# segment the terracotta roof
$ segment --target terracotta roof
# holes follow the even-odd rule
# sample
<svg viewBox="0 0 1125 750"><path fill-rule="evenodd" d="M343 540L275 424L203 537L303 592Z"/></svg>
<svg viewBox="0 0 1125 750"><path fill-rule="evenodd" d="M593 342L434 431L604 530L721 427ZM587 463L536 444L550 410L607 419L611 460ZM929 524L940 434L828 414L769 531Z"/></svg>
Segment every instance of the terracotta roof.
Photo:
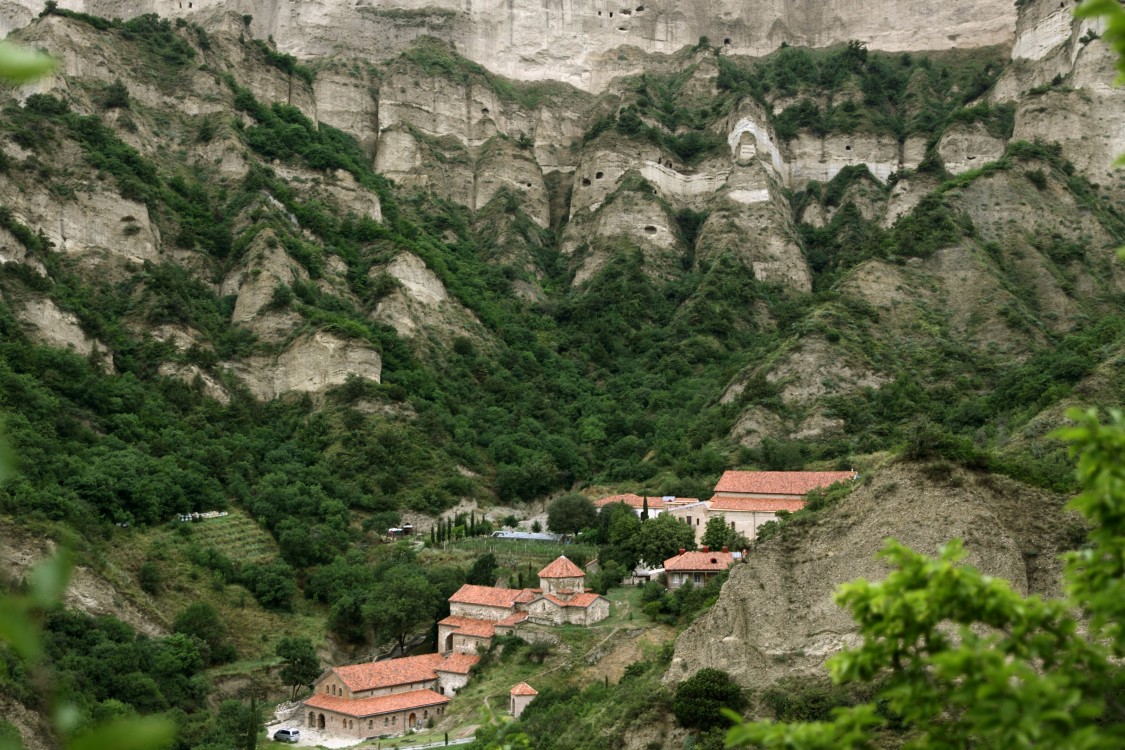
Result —
<svg viewBox="0 0 1125 750"><path fill-rule="evenodd" d="M544 594L543 597L556 604L563 607L570 607L587 608L600 598L604 598L598 594L594 593L582 593L576 595L569 599L565 600L551 594Z"/></svg>
<svg viewBox="0 0 1125 750"><path fill-rule="evenodd" d="M462 674L468 674L471 667L479 661L480 657L475 654L469 654L456 653L445 656L438 654L441 658L435 662L435 671Z"/></svg>
<svg viewBox="0 0 1125 750"><path fill-rule="evenodd" d="M635 509L643 509L644 503L644 496L628 493L606 496L594 502L595 506L601 508L612 503L624 503ZM698 502L698 498L673 497L666 501L663 496L650 496L648 496L649 509L654 511L667 509L667 507Z"/></svg>
<svg viewBox="0 0 1125 750"><path fill-rule="evenodd" d="M460 657L467 657L472 660L465 664L465 658L447 658L437 653L338 667L331 669L349 689L355 692L437 679L436 670L449 672L466 673L478 657L465 655L456 655Z"/></svg>
<svg viewBox="0 0 1125 750"><path fill-rule="evenodd" d="M457 628L459 635L463 635L482 638L492 638L495 634L495 628L497 624L495 621L483 620L458 616L449 616L440 621L438 624Z"/></svg>
<svg viewBox="0 0 1125 750"><path fill-rule="evenodd" d="M803 496L812 489L825 488L836 482L854 479L855 473L848 471L820 472L803 471L783 472L749 471L728 471L723 474L715 488L715 493L724 492L762 494L793 495Z"/></svg>
<svg viewBox="0 0 1125 750"><path fill-rule="evenodd" d="M560 556L544 568L539 571L538 575L540 579L565 578L582 577L586 574L580 568L564 556Z"/></svg>
<svg viewBox="0 0 1125 750"><path fill-rule="evenodd" d="M495 623L496 627L510 627L526 620L528 616L528 612L517 612Z"/></svg>
<svg viewBox="0 0 1125 750"><path fill-rule="evenodd" d="M613 503L624 503L634 508L639 509L643 509L644 499L642 496L631 493L620 494L608 496L595 501L595 506L600 508ZM662 509L664 504L661 496L648 496L649 510Z"/></svg>
<svg viewBox="0 0 1125 750"><path fill-rule="evenodd" d="M532 696L539 695L537 691L525 682L521 682L510 689L510 694L516 696Z"/></svg>
<svg viewBox="0 0 1125 750"><path fill-rule="evenodd" d="M524 594L524 590L508 589L493 587L465 584L449 598L450 602L491 606L512 609Z"/></svg>
<svg viewBox="0 0 1125 750"><path fill-rule="evenodd" d="M672 557L664 562L665 571L721 571L733 565L734 557L730 552L711 552L693 551Z"/></svg>
<svg viewBox="0 0 1125 750"><path fill-rule="evenodd" d="M348 688L355 692L376 688L436 679L430 654L419 657L411 657L338 667L332 670Z"/></svg>
<svg viewBox="0 0 1125 750"><path fill-rule="evenodd" d="M802 499L772 498L757 498L717 497L712 500L710 507L710 511L753 512L774 512L782 510L791 512L795 512L804 508L806 502Z"/></svg>
<svg viewBox="0 0 1125 750"><path fill-rule="evenodd" d="M431 690L417 690L407 692L370 698L350 699L318 693L303 701L306 707L323 709L359 718L394 712L447 704L450 699Z"/></svg>

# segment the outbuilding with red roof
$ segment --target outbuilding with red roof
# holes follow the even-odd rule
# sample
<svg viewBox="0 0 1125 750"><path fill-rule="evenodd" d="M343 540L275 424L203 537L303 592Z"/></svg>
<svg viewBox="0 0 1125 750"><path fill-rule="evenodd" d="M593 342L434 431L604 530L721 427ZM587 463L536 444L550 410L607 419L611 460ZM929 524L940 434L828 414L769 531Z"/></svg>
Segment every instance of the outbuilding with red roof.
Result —
<svg viewBox="0 0 1125 750"><path fill-rule="evenodd" d="M724 547L721 551L712 551L705 545L700 551L688 551L681 549L678 555L664 561L667 588L675 589L689 583L695 586L703 586L714 577L731 566L735 560L735 556Z"/></svg>

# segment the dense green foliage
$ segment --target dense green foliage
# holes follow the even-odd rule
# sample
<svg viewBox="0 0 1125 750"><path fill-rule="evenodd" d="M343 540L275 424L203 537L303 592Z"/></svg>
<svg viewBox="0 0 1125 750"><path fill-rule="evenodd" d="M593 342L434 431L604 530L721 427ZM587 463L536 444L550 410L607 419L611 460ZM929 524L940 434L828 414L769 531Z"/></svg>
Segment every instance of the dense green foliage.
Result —
<svg viewBox="0 0 1125 750"><path fill-rule="evenodd" d="M725 672L711 668L704 668L678 685L672 703L672 710L677 720L682 726L698 729L709 729L724 722L725 718L721 712L723 708L737 713L745 704L741 687Z"/></svg>
<svg viewBox="0 0 1125 750"><path fill-rule="evenodd" d="M276 654L284 661L278 677L282 683L292 687L291 699L295 699L301 690L312 686L321 673L320 661L311 640L304 638L282 637L276 645Z"/></svg>
<svg viewBox="0 0 1125 750"><path fill-rule="evenodd" d="M589 499L577 493L572 493L563 496L552 502L548 508L548 529L552 532L562 534L573 534L595 525L597 518L597 510Z"/></svg>

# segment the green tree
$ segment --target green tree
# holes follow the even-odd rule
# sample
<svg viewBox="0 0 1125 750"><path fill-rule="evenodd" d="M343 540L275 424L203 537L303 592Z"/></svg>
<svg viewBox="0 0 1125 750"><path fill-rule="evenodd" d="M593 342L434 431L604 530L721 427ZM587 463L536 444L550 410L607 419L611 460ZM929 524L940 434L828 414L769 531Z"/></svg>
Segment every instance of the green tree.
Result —
<svg viewBox="0 0 1125 750"><path fill-rule="evenodd" d="M188 635L199 640L205 646L203 656L208 663L217 663L230 660L233 656L233 647L226 643L227 629L217 611L211 604L204 602L197 602L188 606L175 620L173 624L174 632Z"/></svg>
<svg viewBox="0 0 1125 750"><path fill-rule="evenodd" d="M738 550L747 549L750 544L749 540L729 526L724 516L720 515L710 518L707 523L700 543L714 550L721 550L724 546L731 550Z"/></svg>
<svg viewBox="0 0 1125 750"><path fill-rule="evenodd" d="M686 728L705 729L724 723L723 709L737 712L746 704L740 687L726 672L711 668L704 668L678 686L672 702L672 710L678 722Z"/></svg>
<svg viewBox="0 0 1125 750"><path fill-rule="evenodd" d="M363 609L365 617L374 629L378 641L385 642L392 640L397 641L401 654L405 652L406 638L422 625L432 622L438 609L440 596L437 589L416 565L402 564L390 569L372 589L370 599Z"/></svg>
<svg viewBox="0 0 1125 750"><path fill-rule="evenodd" d="M594 526L597 521L597 509L589 499L577 493L569 493L552 502L548 509L548 529L554 533L563 534L572 534Z"/></svg>
<svg viewBox="0 0 1125 750"><path fill-rule="evenodd" d="M1111 411L1108 424L1101 424L1094 411L1067 414L1077 425L1057 432L1078 457L1077 474L1083 491L1068 505L1092 524L1085 547L1065 555L1066 600L1050 601L1018 595L1008 584L960 563L964 555L960 541L949 542L935 561L891 540L881 555L895 568L883 582L856 581L841 587L836 600L852 611L864 640L859 648L843 652L829 661L830 675L836 684L877 683L875 700L838 711L833 721L786 724L758 722L739 725L728 733L728 745L801 750L871 748L878 731L897 724L907 727L907 748L1119 748L1125 744L1125 709L1120 700L1125 684L1125 506L1125 419L1120 411Z"/></svg>
<svg viewBox="0 0 1125 750"><path fill-rule="evenodd" d="M662 565L665 560L677 554L680 548L694 550L696 546L692 528L672 515L664 513L642 524L638 537L637 551L641 559L650 567Z"/></svg>
<svg viewBox="0 0 1125 750"><path fill-rule="evenodd" d="M483 586L490 586L494 585L497 575L497 561L495 555L491 553L486 553L476 559L469 570L465 580L466 583Z"/></svg>
<svg viewBox="0 0 1125 750"><path fill-rule="evenodd" d="M243 567L241 577L243 583L264 607L278 609L290 609L293 598L297 592L293 569L281 560L277 560L270 562L247 565Z"/></svg>
<svg viewBox="0 0 1125 750"><path fill-rule="evenodd" d="M295 700L299 692L302 688L311 686L321 672L320 663L313 645L309 639L304 637L284 637L278 641L275 650L276 655L283 659L283 664L278 676L282 683L291 687L291 700Z"/></svg>
<svg viewBox="0 0 1125 750"><path fill-rule="evenodd" d="M138 581L141 588L147 593L151 595L155 595L159 593L163 584L163 575L159 565L152 561L147 561L138 569Z"/></svg>
<svg viewBox="0 0 1125 750"><path fill-rule="evenodd" d="M112 109L117 108L124 109L128 109L130 105L129 93L125 84L119 79L115 79L106 89L101 99L101 104L104 109Z"/></svg>

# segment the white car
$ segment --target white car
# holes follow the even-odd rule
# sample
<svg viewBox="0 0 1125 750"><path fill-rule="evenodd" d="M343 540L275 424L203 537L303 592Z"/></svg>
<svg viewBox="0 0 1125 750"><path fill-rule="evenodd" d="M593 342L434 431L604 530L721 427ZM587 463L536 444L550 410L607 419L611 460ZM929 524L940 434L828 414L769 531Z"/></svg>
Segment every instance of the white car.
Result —
<svg viewBox="0 0 1125 750"><path fill-rule="evenodd" d="M278 742L284 742L295 743L300 740L300 731L296 729L284 729L284 728L276 731L273 736L273 739Z"/></svg>

